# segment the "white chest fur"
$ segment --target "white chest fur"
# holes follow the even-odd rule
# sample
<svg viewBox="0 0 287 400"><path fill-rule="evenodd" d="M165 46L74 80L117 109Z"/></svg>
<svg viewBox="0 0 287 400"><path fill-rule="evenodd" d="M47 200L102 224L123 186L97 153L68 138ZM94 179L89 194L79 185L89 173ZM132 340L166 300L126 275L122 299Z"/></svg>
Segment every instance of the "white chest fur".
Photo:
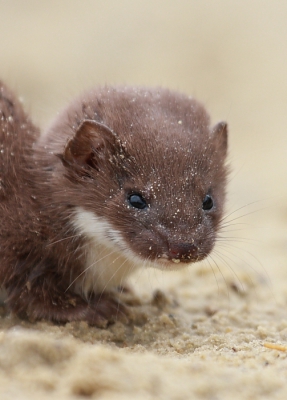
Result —
<svg viewBox="0 0 287 400"><path fill-rule="evenodd" d="M75 290L87 296L92 292L98 293L122 285L124 281L138 266L138 261L128 249L120 233L116 230L104 219L95 215L95 214L78 207L75 214L74 223L75 229L87 238L88 242L85 248L86 256L86 263L84 272L75 283Z"/></svg>

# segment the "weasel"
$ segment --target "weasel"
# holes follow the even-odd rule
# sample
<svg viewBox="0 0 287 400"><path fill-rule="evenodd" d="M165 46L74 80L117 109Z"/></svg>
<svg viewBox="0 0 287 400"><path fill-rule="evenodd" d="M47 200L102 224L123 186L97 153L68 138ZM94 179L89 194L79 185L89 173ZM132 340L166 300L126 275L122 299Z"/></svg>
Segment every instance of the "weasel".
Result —
<svg viewBox="0 0 287 400"><path fill-rule="evenodd" d="M176 269L204 259L213 249L222 218L225 198L227 173L226 159L227 147L227 123L221 122L210 128L210 119L204 107L191 97L161 88L127 87L97 87L83 94L64 109L41 136L15 96L5 85L0 84L0 216L1 220L0 243L0 283L7 293L7 303L10 310L19 316L30 320L45 319L61 323L76 320L85 320L91 325L103 327L117 318L118 314L125 313L125 307L119 303L113 289L123 284L125 279L137 268L155 267L164 270Z"/></svg>

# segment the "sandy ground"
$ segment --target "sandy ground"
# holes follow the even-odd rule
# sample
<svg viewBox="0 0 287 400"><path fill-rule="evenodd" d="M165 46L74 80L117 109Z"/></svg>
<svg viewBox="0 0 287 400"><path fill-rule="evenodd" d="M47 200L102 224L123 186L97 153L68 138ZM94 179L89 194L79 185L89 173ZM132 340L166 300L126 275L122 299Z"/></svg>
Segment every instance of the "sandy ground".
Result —
<svg viewBox="0 0 287 400"><path fill-rule="evenodd" d="M232 1L161 0L149 1L115 0L101 1L49 0L0 2L0 76L22 96L35 121L44 127L62 106L83 89L96 84L117 83L166 86L194 95L207 105L213 121L227 120L230 128L230 162L232 168L227 209L227 225L210 260L181 272L167 273L141 270L129 283L134 293L124 295L131 309L132 321L126 325L118 322L106 330L88 327L84 322L58 326L45 322L32 324L13 318L0 308L0 399L68 399L72 398L139 399L287 399L287 232L286 138L287 132L287 49L287 3L279 1Z"/></svg>

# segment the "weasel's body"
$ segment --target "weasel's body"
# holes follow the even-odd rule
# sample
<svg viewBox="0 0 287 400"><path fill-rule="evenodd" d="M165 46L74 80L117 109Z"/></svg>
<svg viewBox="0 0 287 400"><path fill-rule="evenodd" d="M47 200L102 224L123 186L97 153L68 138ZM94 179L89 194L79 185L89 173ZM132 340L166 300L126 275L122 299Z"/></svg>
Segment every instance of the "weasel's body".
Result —
<svg viewBox="0 0 287 400"><path fill-rule="evenodd" d="M4 134L1 140L8 154L13 145L20 161L15 165L13 159L9 158L10 167L1 178L11 189L0 205L0 213L5 228L0 238L0 278L8 294L8 303L13 312L33 318L45 318L57 321L86 320L91 324L102 325L115 317L118 311L118 303L110 293L111 289L123 284L125 279L135 268L149 266L169 269L202 259L210 253L214 245L222 216L225 195L226 175L225 161L227 142L226 124L221 123L210 129L208 116L204 108L193 99L167 90L123 87L119 88L105 87L92 90L76 100L60 114L40 140L37 131L17 107L3 116L6 121L20 113L22 120L30 127L22 130L15 124L15 140L8 143L4 132L9 130L7 123L3 124ZM15 180L13 185L10 174L13 167ZM10 95L11 102L16 105L14 97Z"/></svg>

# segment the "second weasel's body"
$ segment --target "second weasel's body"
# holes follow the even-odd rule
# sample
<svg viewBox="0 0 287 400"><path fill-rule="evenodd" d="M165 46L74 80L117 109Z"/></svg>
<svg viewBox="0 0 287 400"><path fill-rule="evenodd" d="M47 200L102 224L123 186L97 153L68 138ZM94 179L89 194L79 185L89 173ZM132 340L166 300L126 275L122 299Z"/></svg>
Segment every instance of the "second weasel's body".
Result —
<svg viewBox="0 0 287 400"><path fill-rule="evenodd" d="M79 98L60 114L41 139L37 139L36 128L33 149L25 155L27 187L21 192L25 198L25 207L32 207L27 212L28 222L19 228L19 238L13 233L7 243L11 247L19 245L20 253L15 253L13 264L9 252L9 263L2 262L0 278L8 293L8 303L12 310L21 315L27 315L31 318L46 318L57 321L86 320L91 324L104 325L106 320L112 320L118 311L118 303L109 293L110 289L122 284L127 276L137 267L153 266L165 269L175 268L205 258L213 248L222 216L225 196L226 172L225 160L227 144L227 124L221 123L210 129L209 118L203 107L194 100L180 94L161 89L103 87L92 90ZM21 238L26 236L33 238L26 243ZM3 205L0 212L4 216L5 210ZM5 250L0 256L5 259Z"/></svg>

